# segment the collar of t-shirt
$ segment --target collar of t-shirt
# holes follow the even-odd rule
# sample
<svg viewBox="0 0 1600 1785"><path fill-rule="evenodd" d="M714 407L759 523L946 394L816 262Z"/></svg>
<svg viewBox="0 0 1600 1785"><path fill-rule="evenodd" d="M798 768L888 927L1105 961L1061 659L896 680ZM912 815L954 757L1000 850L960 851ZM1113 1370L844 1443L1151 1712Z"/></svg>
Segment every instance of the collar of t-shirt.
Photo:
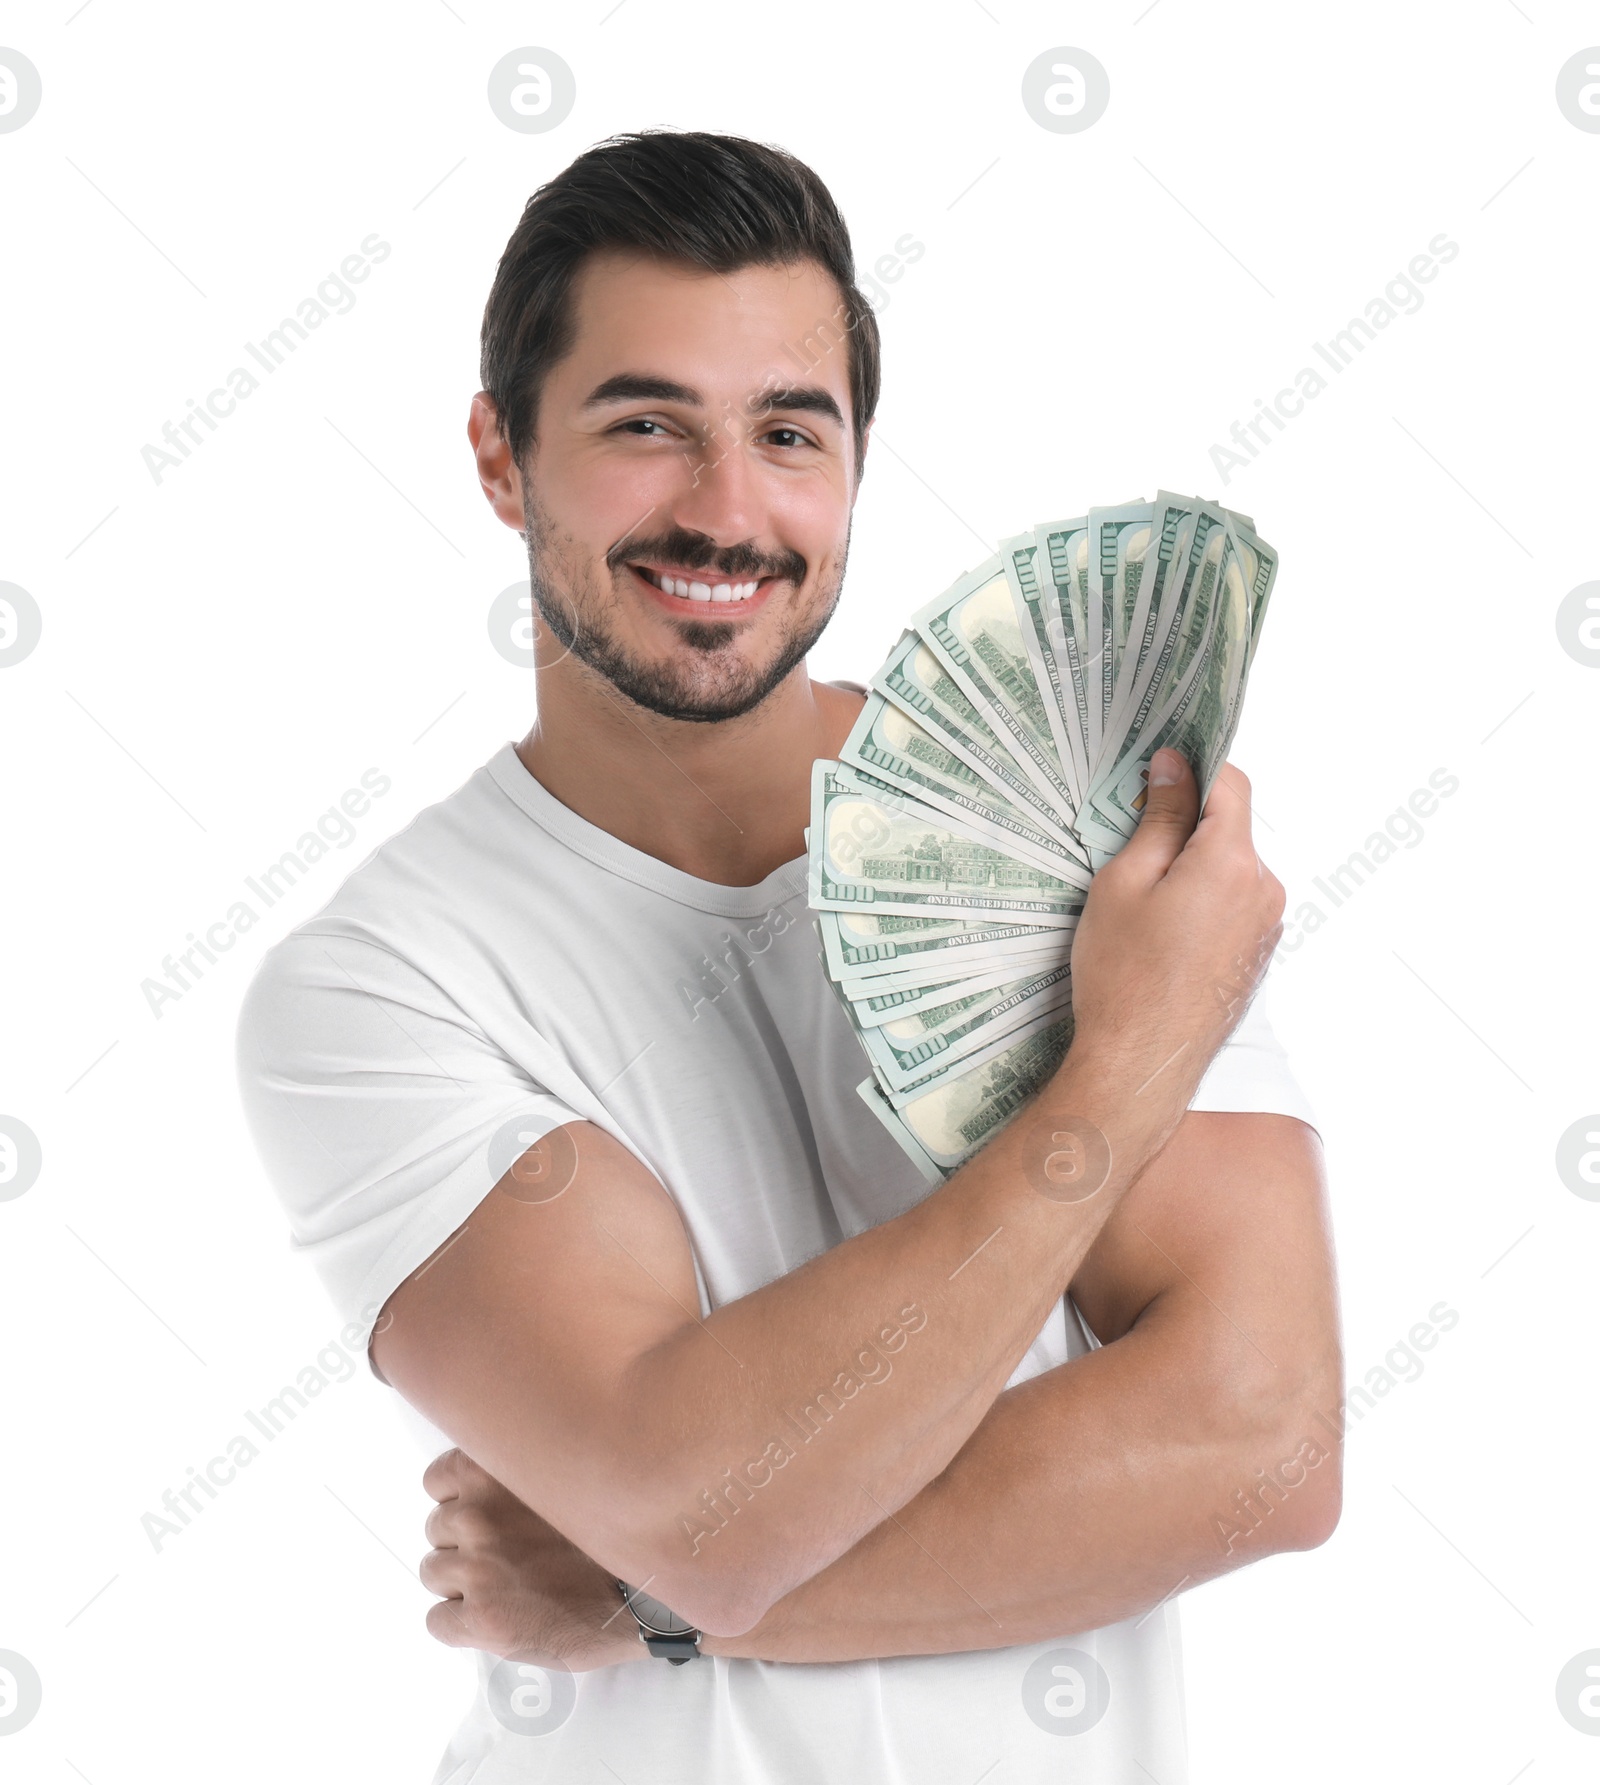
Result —
<svg viewBox="0 0 1600 1785"><path fill-rule="evenodd" d="M588 821L553 796L524 766L514 744L508 741L487 765L497 783L518 807L569 850L602 869L691 908L719 916L736 918L762 915L776 903L791 899L806 886L807 860L804 854L780 865L755 886L727 886L694 877L634 847ZM829 685L865 695L864 686L842 679Z"/></svg>

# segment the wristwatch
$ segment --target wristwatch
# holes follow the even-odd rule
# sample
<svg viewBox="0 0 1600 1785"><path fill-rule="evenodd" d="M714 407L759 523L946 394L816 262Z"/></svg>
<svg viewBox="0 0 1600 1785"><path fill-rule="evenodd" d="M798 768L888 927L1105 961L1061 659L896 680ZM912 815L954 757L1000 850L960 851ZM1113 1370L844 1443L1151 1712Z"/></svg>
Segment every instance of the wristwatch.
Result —
<svg viewBox="0 0 1600 1785"><path fill-rule="evenodd" d="M615 1582L638 1625L640 1638L652 1656L668 1659L673 1665L680 1665L701 1655L698 1645L701 1633L658 1600L628 1585L619 1579Z"/></svg>

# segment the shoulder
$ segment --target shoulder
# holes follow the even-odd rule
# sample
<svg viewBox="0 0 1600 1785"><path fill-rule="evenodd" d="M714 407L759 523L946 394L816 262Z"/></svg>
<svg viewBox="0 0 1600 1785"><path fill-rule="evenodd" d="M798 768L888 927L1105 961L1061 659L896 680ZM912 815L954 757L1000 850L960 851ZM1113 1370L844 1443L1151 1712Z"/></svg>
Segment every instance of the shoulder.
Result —
<svg viewBox="0 0 1600 1785"><path fill-rule="evenodd" d="M324 904L264 951L245 992L238 1022L239 1041L269 1048L274 1038L305 1037L308 1027L375 1021L375 1009L361 1007L362 998L449 1015L452 961L472 945L472 914L538 857L539 838L494 777L494 759L444 798L424 808L350 870Z"/></svg>

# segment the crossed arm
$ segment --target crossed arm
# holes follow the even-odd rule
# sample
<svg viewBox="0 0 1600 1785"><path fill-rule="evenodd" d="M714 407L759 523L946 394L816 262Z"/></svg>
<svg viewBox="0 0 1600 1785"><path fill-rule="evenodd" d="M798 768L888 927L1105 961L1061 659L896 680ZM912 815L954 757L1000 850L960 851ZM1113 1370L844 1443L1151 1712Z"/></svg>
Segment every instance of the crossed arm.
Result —
<svg viewBox="0 0 1600 1785"><path fill-rule="evenodd" d="M1051 1639L1141 1615L1172 1594L1277 1551L1314 1547L1329 1536L1339 1516L1342 1365L1334 1269L1318 1138L1292 1117L1193 1112L1113 1214L1072 1285L1072 1294L1103 1346L1004 1392L946 1470L836 1562L786 1596L745 1636L704 1640L705 1652L799 1662L991 1648Z"/></svg>
<svg viewBox="0 0 1600 1785"><path fill-rule="evenodd" d="M998 1395L943 1470L841 1555L782 1596L742 1635L704 1637L705 1653L799 1662L982 1649L1052 1639L1144 1614L1171 1594L1270 1554L1322 1543L1339 1519L1342 1362L1334 1265L1319 1144L1313 1131L1288 1116L1191 1112L1111 1214L1071 1280L1071 1294L1103 1346ZM485 1472L453 1452L428 1474L437 1498L423 1580L446 1599L429 1615L430 1630L446 1642L584 1667L642 1656L607 1573Z"/></svg>

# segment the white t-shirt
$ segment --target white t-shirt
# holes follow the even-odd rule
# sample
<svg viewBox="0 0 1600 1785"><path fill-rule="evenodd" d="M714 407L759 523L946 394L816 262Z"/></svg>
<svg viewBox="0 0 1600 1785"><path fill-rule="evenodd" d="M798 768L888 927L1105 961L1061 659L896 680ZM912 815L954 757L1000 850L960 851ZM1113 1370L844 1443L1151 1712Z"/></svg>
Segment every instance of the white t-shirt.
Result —
<svg viewBox="0 0 1600 1785"><path fill-rule="evenodd" d="M388 1295L463 1223L521 1150L550 1129L580 1119L604 1128L646 1164L674 1196L691 1237L704 1314L794 1270L812 1256L915 1205L930 1188L855 1093L869 1066L824 975L800 857L747 889L703 882L625 844L566 808L533 779L508 742L458 789L373 852L322 910L269 950L247 992L239 1029L239 1070L246 1115L266 1170L287 1210L295 1248L316 1267L341 1316L367 1335ZM705 1657L678 1668L654 1659L567 1676L480 1655L478 1698L437 1768L435 1785L636 1780L654 1785L927 1785L931 1781L1183 1782L1186 1760L1178 1611L1171 1600L1149 1615L1070 1639L988 1651L814 1665ZM1257 999L1206 1075L1192 1107L1311 1115ZM1089 1351L1095 1343L1069 1298L1057 1307L1010 1380L1014 1384ZM395 1395L429 1460L452 1444Z"/></svg>

